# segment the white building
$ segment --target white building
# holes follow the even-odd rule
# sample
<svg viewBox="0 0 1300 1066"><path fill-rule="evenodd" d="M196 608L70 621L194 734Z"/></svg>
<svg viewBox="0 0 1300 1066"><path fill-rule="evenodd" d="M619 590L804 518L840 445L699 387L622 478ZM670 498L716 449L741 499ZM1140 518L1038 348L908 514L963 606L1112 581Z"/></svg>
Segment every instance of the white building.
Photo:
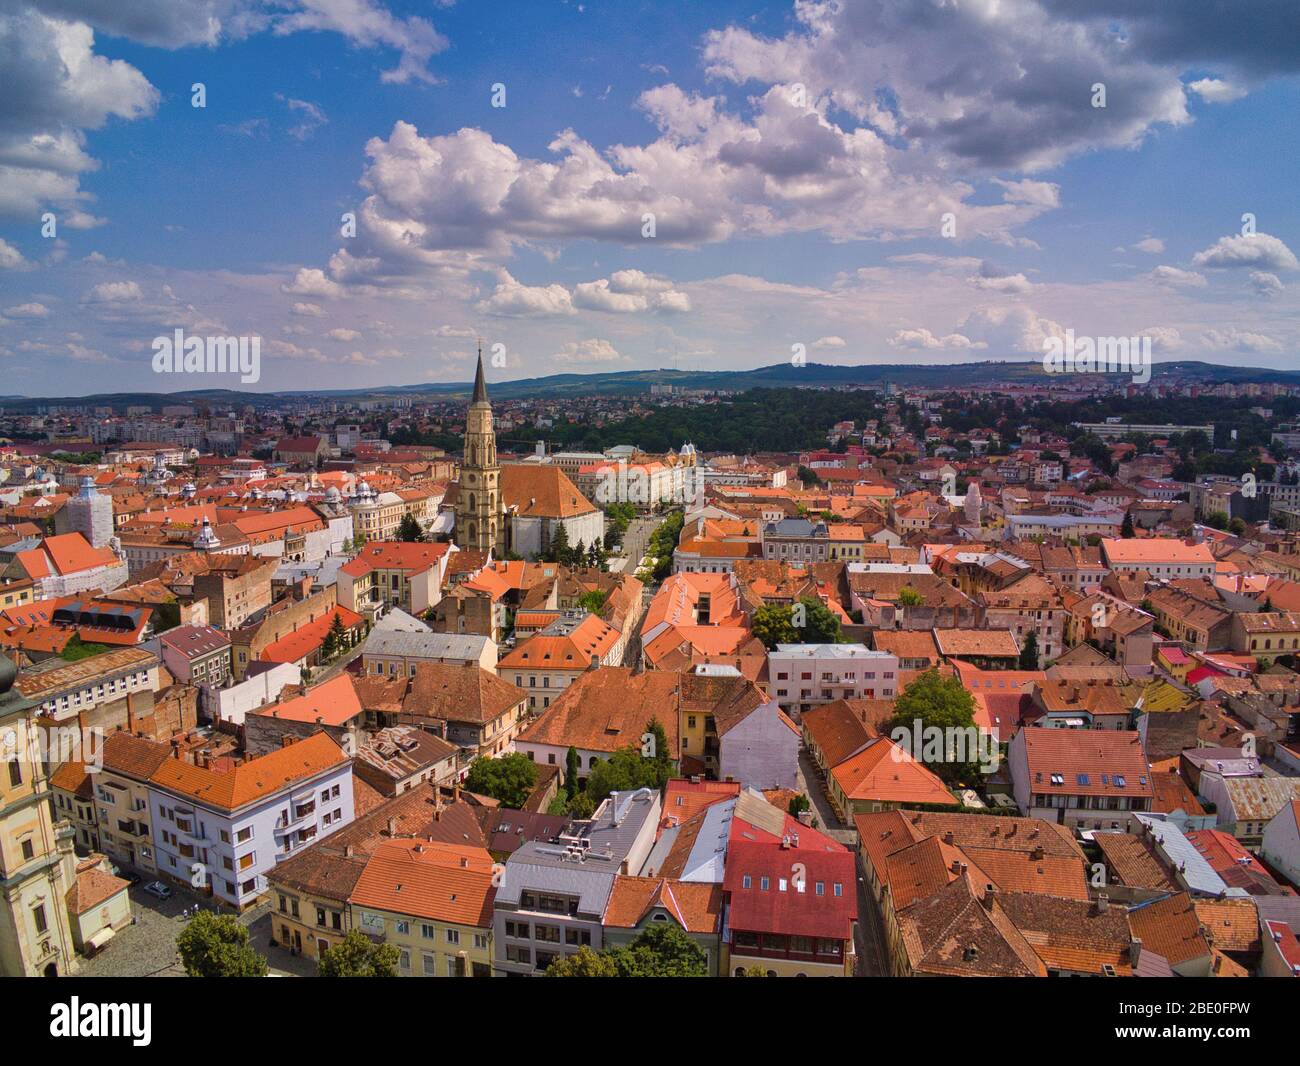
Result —
<svg viewBox="0 0 1300 1066"><path fill-rule="evenodd" d="M169 759L150 776L150 817L159 873L198 887L210 887L213 896L242 909L267 890L265 874L281 860L351 822L354 817L351 760L330 736L322 732L237 766L193 765L181 759Z"/></svg>
<svg viewBox="0 0 1300 1066"><path fill-rule="evenodd" d="M894 654L867 649L863 644L778 644L769 654L769 690L783 709L806 710L813 706L839 699L892 699L897 695L898 659Z"/></svg>

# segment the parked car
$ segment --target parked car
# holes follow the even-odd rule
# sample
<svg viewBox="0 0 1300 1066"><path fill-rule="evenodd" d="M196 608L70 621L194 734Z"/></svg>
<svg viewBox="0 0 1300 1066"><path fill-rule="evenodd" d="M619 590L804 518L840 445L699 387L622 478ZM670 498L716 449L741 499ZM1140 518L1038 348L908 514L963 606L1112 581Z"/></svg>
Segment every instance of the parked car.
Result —
<svg viewBox="0 0 1300 1066"><path fill-rule="evenodd" d="M172 889L160 881L154 881L145 885L143 890L161 900L165 900L171 897L172 893Z"/></svg>

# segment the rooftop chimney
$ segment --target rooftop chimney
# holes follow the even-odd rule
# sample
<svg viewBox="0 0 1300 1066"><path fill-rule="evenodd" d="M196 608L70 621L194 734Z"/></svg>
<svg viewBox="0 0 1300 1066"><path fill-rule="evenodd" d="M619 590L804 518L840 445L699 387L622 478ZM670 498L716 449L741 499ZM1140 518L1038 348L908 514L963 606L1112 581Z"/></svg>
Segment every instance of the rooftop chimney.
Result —
<svg viewBox="0 0 1300 1066"><path fill-rule="evenodd" d="M987 883L985 886L982 902L986 909L991 910L996 892L995 886L991 883Z"/></svg>

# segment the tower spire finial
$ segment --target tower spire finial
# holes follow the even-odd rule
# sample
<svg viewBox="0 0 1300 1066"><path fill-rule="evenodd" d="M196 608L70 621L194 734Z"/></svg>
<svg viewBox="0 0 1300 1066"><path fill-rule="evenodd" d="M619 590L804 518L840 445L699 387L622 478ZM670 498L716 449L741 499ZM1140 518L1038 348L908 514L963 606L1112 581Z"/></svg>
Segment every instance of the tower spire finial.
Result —
<svg viewBox="0 0 1300 1066"><path fill-rule="evenodd" d="M471 403L488 403L482 356L482 342L480 337L478 344L478 352L477 365Z"/></svg>

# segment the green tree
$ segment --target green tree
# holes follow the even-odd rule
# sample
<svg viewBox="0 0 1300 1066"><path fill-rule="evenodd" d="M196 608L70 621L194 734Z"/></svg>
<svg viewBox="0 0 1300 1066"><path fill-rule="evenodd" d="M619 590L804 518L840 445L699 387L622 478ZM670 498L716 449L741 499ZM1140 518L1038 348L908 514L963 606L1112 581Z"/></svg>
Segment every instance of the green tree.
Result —
<svg viewBox="0 0 1300 1066"><path fill-rule="evenodd" d="M232 915L220 915L207 911L202 911L189 921L175 941L187 976L195 977L232 977L265 976L268 968L266 959L249 946L249 930Z"/></svg>
<svg viewBox="0 0 1300 1066"><path fill-rule="evenodd" d="M567 528L563 522L558 522L552 535L547 555L547 560L567 566L571 561L572 551L569 544Z"/></svg>
<svg viewBox="0 0 1300 1066"><path fill-rule="evenodd" d="M358 929L352 929L343 939L326 950L319 958L317 975L321 977L397 977L400 950L395 945L374 942Z"/></svg>
<svg viewBox="0 0 1300 1066"><path fill-rule="evenodd" d="M910 586L904 586L899 590L898 599L899 605L905 607L914 607L921 606L924 601L923 595L916 589Z"/></svg>
<svg viewBox="0 0 1300 1066"><path fill-rule="evenodd" d="M565 789L568 801L572 801L579 791L580 758L575 747L570 746L566 754Z"/></svg>
<svg viewBox="0 0 1300 1066"><path fill-rule="evenodd" d="M544 972L547 977L615 977L619 975L614 962L608 954L596 952L588 946L583 946L575 953L566 957L557 957Z"/></svg>
<svg viewBox="0 0 1300 1066"><path fill-rule="evenodd" d="M412 514L408 513L403 516L396 534L398 540L404 542L415 542L423 540L424 532L417 519Z"/></svg>
<svg viewBox="0 0 1300 1066"><path fill-rule="evenodd" d="M1205 524L1217 530L1226 530L1229 522L1229 517L1225 512L1217 511L1206 516L1205 520Z"/></svg>
<svg viewBox="0 0 1300 1066"><path fill-rule="evenodd" d="M817 644L842 643L846 641L841 629L840 621L819 598L805 597L799 601L804 608L804 625L798 638L800 642Z"/></svg>
<svg viewBox="0 0 1300 1066"><path fill-rule="evenodd" d="M503 806L515 809L520 809L536 785L537 775L536 764L524 754L515 752L498 758L480 757L472 762L465 783L465 788L471 792L490 796L498 800Z"/></svg>
<svg viewBox="0 0 1300 1066"><path fill-rule="evenodd" d="M752 632L764 645L769 651L779 644L796 643L801 639L792 622L792 609L790 605L774 604L764 604L755 611L751 624Z"/></svg>
<svg viewBox="0 0 1300 1066"><path fill-rule="evenodd" d="M323 642L322 650L325 658L329 658L345 647L346 636L340 615L336 612L330 627Z"/></svg>
<svg viewBox="0 0 1300 1066"><path fill-rule="evenodd" d="M578 606L591 613L598 614L606 602L606 593L599 589L592 589L580 595L577 601Z"/></svg>
<svg viewBox="0 0 1300 1066"><path fill-rule="evenodd" d="M1039 667L1038 661L1039 653L1036 631L1031 630L1027 635L1023 647L1021 648L1018 665L1021 671L1036 671Z"/></svg>
<svg viewBox="0 0 1300 1066"><path fill-rule="evenodd" d="M913 755L948 783L964 780L975 772L974 752L969 745L964 749L968 758L958 761L957 734L947 730L970 730L974 728L974 703L972 695L957 678L930 669L911 682L896 699L894 717L887 722L881 732L892 738L896 731L903 731L911 740L902 744ZM926 743L927 735L932 727L942 731L945 739L941 751L936 752Z"/></svg>
<svg viewBox="0 0 1300 1066"><path fill-rule="evenodd" d="M740 971L736 976L748 978L764 978L768 976L761 966L756 965L752 965Z"/></svg>
<svg viewBox="0 0 1300 1066"><path fill-rule="evenodd" d="M1121 527L1121 537L1127 539L1131 539L1135 537L1135 531L1131 513L1126 511L1124 517Z"/></svg>
<svg viewBox="0 0 1300 1066"><path fill-rule="evenodd" d="M792 797L789 801L787 810L790 815L796 817L801 813L810 809L811 805L809 799L804 794L799 794Z"/></svg>
<svg viewBox="0 0 1300 1066"><path fill-rule="evenodd" d="M703 949L675 924L651 925L637 936L628 947L614 949L609 952L619 977L708 977L707 957Z"/></svg>
<svg viewBox="0 0 1300 1066"><path fill-rule="evenodd" d="M1247 532L1248 527L1245 521L1240 517L1233 517L1229 523L1228 529L1234 536L1243 537Z"/></svg>

